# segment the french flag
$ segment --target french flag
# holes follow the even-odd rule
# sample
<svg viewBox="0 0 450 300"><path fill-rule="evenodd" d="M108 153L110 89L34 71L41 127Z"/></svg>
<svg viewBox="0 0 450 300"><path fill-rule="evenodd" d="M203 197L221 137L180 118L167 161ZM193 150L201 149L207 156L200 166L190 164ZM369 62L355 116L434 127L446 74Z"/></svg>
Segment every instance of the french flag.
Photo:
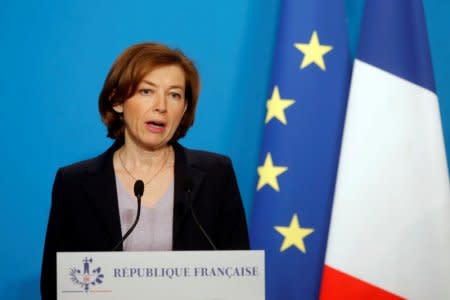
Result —
<svg viewBox="0 0 450 300"><path fill-rule="evenodd" d="M336 184L330 229L321 289L320 299L450 299L450 187L438 101L435 88L422 2L418 0L367 0L365 9L356 60L354 64Z"/></svg>

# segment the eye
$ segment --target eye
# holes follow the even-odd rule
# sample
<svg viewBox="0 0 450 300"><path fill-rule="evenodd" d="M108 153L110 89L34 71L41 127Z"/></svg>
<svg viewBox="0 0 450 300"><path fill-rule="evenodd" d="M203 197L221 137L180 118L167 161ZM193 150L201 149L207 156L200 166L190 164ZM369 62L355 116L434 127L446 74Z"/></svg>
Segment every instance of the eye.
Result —
<svg viewBox="0 0 450 300"><path fill-rule="evenodd" d="M176 92L172 92L169 94L171 98L175 99L179 100L177 99L182 99L182 95L180 93Z"/></svg>
<svg viewBox="0 0 450 300"><path fill-rule="evenodd" d="M141 88L143 89L139 89L138 92L140 95L145 96L151 95L153 92L153 90L146 88Z"/></svg>

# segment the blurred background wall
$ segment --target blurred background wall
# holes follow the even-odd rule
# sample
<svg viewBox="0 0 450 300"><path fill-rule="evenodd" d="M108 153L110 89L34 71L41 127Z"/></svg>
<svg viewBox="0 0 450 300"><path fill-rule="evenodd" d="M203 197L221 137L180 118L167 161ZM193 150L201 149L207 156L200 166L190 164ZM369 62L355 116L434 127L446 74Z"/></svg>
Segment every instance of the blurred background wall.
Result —
<svg viewBox="0 0 450 300"><path fill-rule="evenodd" d="M202 89L195 125L181 143L188 147L220 152L232 158L237 175L247 214L250 219L260 142L270 75L272 54L278 20L279 0L244 0L211 1L201 0L143 1L139 0L59 1L41 0L19 1L3 0L0 10L0 52L2 60L0 70L1 119L3 126L0 142L0 173L2 246L0 250L0 299L39 299L39 280L42 250L50 203L50 196L53 179L58 167L99 154L111 144L98 115L97 98L106 75L114 59L129 45L144 41L158 41L181 49L196 62L202 77ZM425 5L432 56L447 148L449 158L450 128L450 42L449 38L450 20L446 17L450 9L450 3L445 0L425 0ZM353 56L358 38L360 20L364 0L345 0L351 46Z"/></svg>

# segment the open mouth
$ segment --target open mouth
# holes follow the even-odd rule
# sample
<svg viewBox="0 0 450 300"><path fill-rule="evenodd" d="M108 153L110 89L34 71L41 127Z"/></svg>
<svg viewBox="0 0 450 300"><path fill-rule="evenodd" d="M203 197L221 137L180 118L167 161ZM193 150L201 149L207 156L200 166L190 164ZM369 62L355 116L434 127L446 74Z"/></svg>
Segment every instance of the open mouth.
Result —
<svg viewBox="0 0 450 300"><path fill-rule="evenodd" d="M162 122L154 121L149 121L145 123L148 124L146 125L153 127L157 127L162 128L166 125Z"/></svg>
<svg viewBox="0 0 450 300"><path fill-rule="evenodd" d="M165 126L167 125L163 122L159 121L149 121L145 123L147 125L145 125L147 129L148 130L153 133L159 134L164 132Z"/></svg>

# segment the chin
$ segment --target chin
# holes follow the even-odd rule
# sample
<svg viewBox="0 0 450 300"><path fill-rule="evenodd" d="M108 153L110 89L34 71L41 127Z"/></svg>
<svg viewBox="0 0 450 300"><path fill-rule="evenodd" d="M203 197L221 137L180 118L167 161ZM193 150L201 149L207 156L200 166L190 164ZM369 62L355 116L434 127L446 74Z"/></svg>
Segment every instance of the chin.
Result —
<svg viewBox="0 0 450 300"><path fill-rule="evenodd" d="M156 149L161 148L167 145L168 143L168 141L150 141L152 142L146 141L148 142L143 142L142 145L144 148L151 149Z"/></svg>

